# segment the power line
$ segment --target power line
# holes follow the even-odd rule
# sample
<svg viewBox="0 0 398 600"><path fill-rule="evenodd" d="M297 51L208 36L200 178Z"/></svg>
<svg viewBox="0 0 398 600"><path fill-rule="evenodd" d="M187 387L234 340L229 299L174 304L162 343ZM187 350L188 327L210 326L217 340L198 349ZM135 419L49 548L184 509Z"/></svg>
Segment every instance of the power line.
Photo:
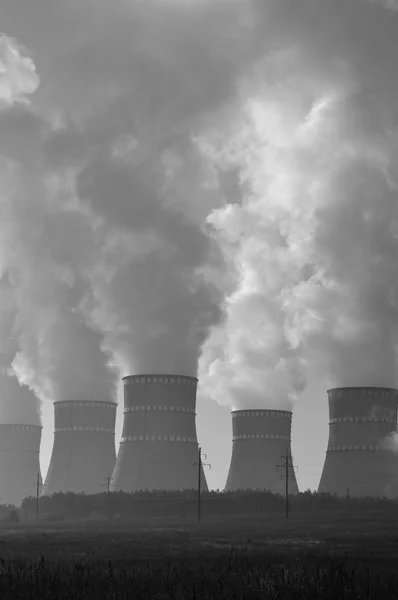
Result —
<svg viewBox="0 0 398 600"><path fill-rule="evenodd" d="M281 459L285 461L283 465L277 465L277 468L284 468L285 470L284 475L280 475L281 479L285 479L285 510L286 518L290 517L289 516L289 479L294 479L296 475L289 475L289 467L294 470L298 468L292 464L289 460L289 450L287 447L286 455L281 456Z"/></svg>

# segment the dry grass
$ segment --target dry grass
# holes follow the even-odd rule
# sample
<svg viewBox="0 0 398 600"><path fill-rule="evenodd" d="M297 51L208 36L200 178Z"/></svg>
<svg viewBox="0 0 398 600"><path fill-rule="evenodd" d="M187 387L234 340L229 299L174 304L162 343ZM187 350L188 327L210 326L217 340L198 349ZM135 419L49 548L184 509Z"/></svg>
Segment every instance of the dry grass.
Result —
<svg viewBox="0 0 398 600"><path fill-rule="evenodd" d="M398 597L398 575L395 570L398 554L398 520L381 515L342 514L336 515L319 514L315 516L294 515L287 523L281 515L252 519L227 519L208 521L200 524L169 521L68 524L42 524L38 527L4 526L0 531L0 598L5 599L104 599L213 600L290 599L324 598L335 599L386 599Z"/></svg>

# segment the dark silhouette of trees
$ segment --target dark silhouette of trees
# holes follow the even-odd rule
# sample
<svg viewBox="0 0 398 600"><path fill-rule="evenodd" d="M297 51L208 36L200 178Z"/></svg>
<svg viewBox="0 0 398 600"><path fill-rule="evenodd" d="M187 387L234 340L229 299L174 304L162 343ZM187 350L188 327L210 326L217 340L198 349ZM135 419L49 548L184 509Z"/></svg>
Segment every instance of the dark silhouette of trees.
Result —
<svg viewBox="0 0 398 600"><path fill-rule="evenodd" d="M177 491L160 490L151 492L145 490L133 493L113 492L105 492L93 495L69 493L62 493L40 497L40 519L58 521L67 520L82 520L101 516L105 518L138 518L165 517L194 519L197 511L197 494L195 490ZM225 517L239 515L283 514L285 507L284 496L266 491L241 490L230 492L213 490L202 493L202 510L204 518L208 516ZM319 494L309 490L290 497L290 509L292 513L310 513L326 511L339 512L348 510L397 511L398 499L376 498L351 498L348 508L347 499L328 494ZM36 513L36 497L30 497L23 500L21 509L25 519L34 520Z"/></svg>

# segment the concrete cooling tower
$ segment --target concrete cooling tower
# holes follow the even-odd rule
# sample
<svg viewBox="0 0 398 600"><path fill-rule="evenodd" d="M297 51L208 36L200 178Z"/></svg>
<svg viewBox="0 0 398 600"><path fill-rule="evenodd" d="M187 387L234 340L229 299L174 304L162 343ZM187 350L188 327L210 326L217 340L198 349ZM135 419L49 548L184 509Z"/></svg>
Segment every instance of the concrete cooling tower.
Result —
<svg viewBox="0 0 398 600"><path fill-rule="evenodd" d="M268 490L274 493L285 493L285 480L280 477L285 475L285 470L277 466L284 463L283 457L288 451L290 464L292 464L291 447L291 432L292 412L283 410L238 410L232 412L233 438L232 456L228 475L225 490L230 491L241 489L255 489ZM294 469L289 468L289 493L296 494L298 490Z"/></svg>
<svg viewBox="0 0 398 600"><path fill-rule="evenodd" d="M229 491L241 489L268 490L274 493L285 493L285 480L280 477L285 475L285 471L277 466L285 463L282 457L289 453L289 461L292 465L292 460L290 444L291 436L292 412L284 410L234 410L232 414L232 455L225 490ZM298 489L294 469L289 468L289 492L297 495Z"/></svg>
<svg viewBox="0 0 398 600"><path fill-rule="evenodd" d="M37 477L38 473L41 480L39 457L42 427L34 425L0 424L0 503L20 506L22 499L29 496L36 496L37 490Z"/></svg>
<svg viewBox="0 0 398 600"><path fill-rule="evenodd" d="M112 402L78 401L60 401L54 403L54 417L55 425L53 451L44 486L43 494L48 495L59 492L70 492L91 494L105 491L106 478L111 476L116 461L115 440L115 422L117 405Z"/></svg>
<svg viewBox="0 0 398 600"><path fill-rule="evenodd" d="M397 430L397 390L388 388L368 387L342 387L328 390L329 410L329 438L325 461L318 492L326 492L346 496L348 488L351 496L398 496L398 454L393 450L394 442L392 436Z"/></svg>
<svg viewBox="0 0 398 600"><path fill-rule="evenodd" d="M136 375L124 377L124 423L120 447L113 475L113 489L128 492L139 490L180 490L197 488L198 467L193 464L198 461L198 445L195 418L197 379L193 377L174 375ZM207 489L206 481L202 470L202 489Z"/></svg>

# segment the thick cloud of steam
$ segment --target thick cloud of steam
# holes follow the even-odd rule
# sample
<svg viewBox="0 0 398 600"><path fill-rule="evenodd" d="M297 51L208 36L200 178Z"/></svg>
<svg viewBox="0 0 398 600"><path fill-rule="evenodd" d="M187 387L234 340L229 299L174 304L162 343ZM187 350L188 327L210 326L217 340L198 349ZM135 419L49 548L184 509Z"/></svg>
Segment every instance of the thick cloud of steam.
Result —
<svg viewBox="0 0 398 600"><path fill-rule="evenodd" d="M109 252L105 252L102 268L92 279L96 297L96 322L106 333L106 342L129 372L156 372L196 374L200 349L210 326L219 319L220 296L215 287L213 271L210 265L217 262L217 251L210 235L199 226L194 216L185 213L177 204L179 200L175 189L168 191L166 177L156 179L158 164L152 157L136 166L120 163L120 159L94 160L79 176L79 191L81 198L88 199L115 229L112 239L120 257L120 262Z"/></svg>
<svg viewBox="0 0 398 600"><path fill-rule="evenodd" d="M18 344L14 334L14 329L17 313L15 299L10 281L9 273L5 272L0 279L0 337L1 341L0 348L0 423L27 424L40 424L40 408L38 398L25 386L20 385L12 369L12 362L18 350Z"/></svg>
<svg viewBox="0 0 398 600"><path fill-rule="evenodd" d="M6 309L1 318L12 327L13 351L9 365L22 383L31 387L39 398L52 400L77 399L110 400L115 394L115 375L108 370L109 357L101 349L103 336L89 328L83 319L81 307L88 285L83 274L95 246L89 241L92 236L92 224L82 211L78 211L66 178L57 178L57 173L49 170L44 151L44 141L53 125L33 109L26 95L38 89L39 81L32 61L26 58L15 40L3 36L0 41L1 55L4 71L1 87L4 105L0 115L0 173L1 189L0 222L0 259L4 269L9 269L9 293L12 298L12 317ZM10 388L9 398L1 398L3 410L12 400L11 391L15 396L15 408L19 403L17 390ZM37 411L37 400L25 412Z"/></svg>
<svg viewBox="0 0 398 600"><path fill-rule="evenodd" d="M40 159L16 145L17 150L34 162L34 170L7 169L15 184L39 199L23 209L28 213L40 205L40 236L16 227L26 250L32 243L36 260L42 261L51 284L44 297L43 319L58 312L86 319L102 336L124 370L169 370L193 373L204 341L199 370L205 392L233 405L288 406L305 385L307 361L334 385L396 385L396 194L398 17L393 4L364 0L190 0L79 2L4 0L0 9L1 26L30 49L41 79L28 114L41 121ZM24 359L36 365L29 352L36 338L29 327L31 313L21 306L20 328ZM31 62L16 71L14 91L20 97L34 91ZM13 126L20 137L30 122L20 107ZM55 231L50 246L40 246L48 215ZM41 339L54 339L55 325L40 325ZM24 297L27 266L20 278L20 305ZM32 294L42 305L43 279ZM65 215L64 242L54 253ZM21 357L16 363L20 374L29 371ZM31 75L21 87L22 71L27 69ZM34 178L38 164L46 177Z"/></svg>
<svg viewBox="0 0 398 600"><path fill-rule="evenodd" d="M224 239L225 250L238 273L236 291L228 298L226 327L212 336L205 350L201 366L208 387L216 386L221 400L228 387L236 404L273 404L287 401L289 393L299 393L305 384L303 360L325 377L327 385L397 385L397 292L398 208L397 181L398 71L395 58L398 51L398 14L383 10L381 3L353 2L264 2L270 12L266 36L273 49L242 87L242 114L235 122L225 119L223 131L203 136L202 144L220 165L232 165L239 170L244 189L242 205L218 209L210 218Z"/></svg>
<svg viewBox="0 0 398 600"><path fill-rule="evenodd" d="M200 349L211 327L221 319L222 258L205 219L211 210L225 201L218 176L210 161L199 153L192 136L209 115L232 97L240 74L252 60L260 40L253 38L253 11L247 11L239 0L215 3L202 0L186 4L174 0L126 3L121 0L112 4L104 3L94 6L90 2L54 3L38 2L34 11L49 8L41 23L33 13L30 25L26 27L25 3L18 2L12 6L6 1L0 18L11 33L32 49L42 82L32 102L43 111L50 110L60 126L47 141L44 149L50 168L75 176L75 191L83 206L98 218L94 241L101 246L96 267L88 269L93 293L84 303L84 311L92 326L104 332L106 344L126 372L153 371L196 374Z"/></svg>

